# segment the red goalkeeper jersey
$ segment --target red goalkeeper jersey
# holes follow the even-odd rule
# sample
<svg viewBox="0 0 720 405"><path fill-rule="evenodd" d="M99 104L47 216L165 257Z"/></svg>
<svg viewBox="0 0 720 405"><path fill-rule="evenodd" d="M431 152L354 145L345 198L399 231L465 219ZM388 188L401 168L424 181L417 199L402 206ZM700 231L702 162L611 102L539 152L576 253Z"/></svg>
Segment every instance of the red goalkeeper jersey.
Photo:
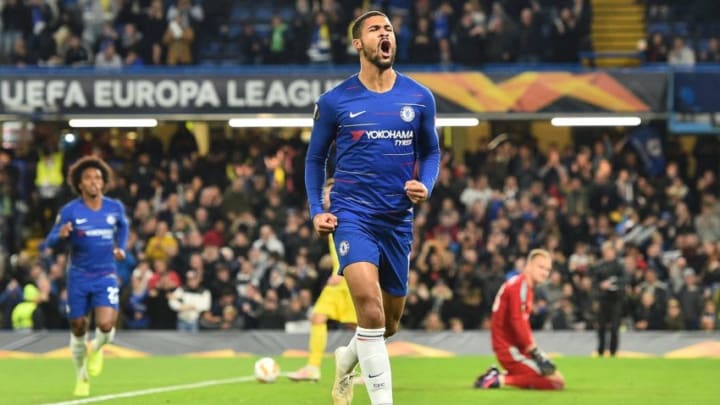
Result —
<svg viewBox="0 0 720 405"><path fill-rule="evenodd" d="M492 309L491 325L492 347L495 352L506 351L512 346L516 347L522 352L533 343L529 320L532 309L533 297L533 289L529 286L524 274L520 274L505 282L501 287L496 295Z"/></svg>

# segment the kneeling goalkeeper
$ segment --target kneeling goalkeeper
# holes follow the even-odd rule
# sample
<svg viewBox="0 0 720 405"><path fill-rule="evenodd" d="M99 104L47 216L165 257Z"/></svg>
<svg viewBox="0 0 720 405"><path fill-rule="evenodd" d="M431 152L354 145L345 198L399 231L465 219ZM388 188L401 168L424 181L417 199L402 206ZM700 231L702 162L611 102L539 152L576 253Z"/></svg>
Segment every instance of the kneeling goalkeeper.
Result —
<svg viewBox="0 0 720 405"><path fill-rule="evenodd" d="M564 388L565 381L553 362L545 353L538 348L532 336L529 321L533 303L533 288L547 279L551 270L552 259L548 250L536 249L530 252L523 272L504 283L496 295L492 310L491 326L492 346L499 362L507 372L503 373L493 366L475 380L475 388L499 388L506 385L520 388L544 390L559 390Z"/></svg>

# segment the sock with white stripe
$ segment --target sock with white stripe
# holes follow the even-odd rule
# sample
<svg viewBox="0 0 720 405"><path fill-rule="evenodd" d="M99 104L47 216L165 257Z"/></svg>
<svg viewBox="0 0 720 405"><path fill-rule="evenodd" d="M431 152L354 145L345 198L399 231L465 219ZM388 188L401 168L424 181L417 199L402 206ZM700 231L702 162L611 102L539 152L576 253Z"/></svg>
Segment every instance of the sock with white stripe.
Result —
<svg viewBox="0 0 720 405"><path fill-rule="evenodd" d="M80 379L88 379L85 359L87 350L86 341L86 334L78 337L71 333L70 345L72 357L75 366L77 378Z"/></svg>
<svg viewBox="0 0 720 405"><path fill-rule="evenodd" d="M373 329L367 329L358 327L356 331L356 344L359 361L370 399L373 405L384 405L393 403L392 388L392 378L389 357L384 338L385 328Z"/></svg>

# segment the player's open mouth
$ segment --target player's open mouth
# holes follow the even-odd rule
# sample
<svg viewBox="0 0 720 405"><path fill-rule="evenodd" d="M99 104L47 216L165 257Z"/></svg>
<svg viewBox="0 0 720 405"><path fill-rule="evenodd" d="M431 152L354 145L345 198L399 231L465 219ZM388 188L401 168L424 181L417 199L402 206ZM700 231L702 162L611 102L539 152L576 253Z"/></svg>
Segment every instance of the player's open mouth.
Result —
<svg viewBox="0 0 720 405"><path fill-rule="evenodd" d="M388 40L382 40L380 43L380 50L381 56L385 58L389 58L391 55L391 42Z"/></svg>

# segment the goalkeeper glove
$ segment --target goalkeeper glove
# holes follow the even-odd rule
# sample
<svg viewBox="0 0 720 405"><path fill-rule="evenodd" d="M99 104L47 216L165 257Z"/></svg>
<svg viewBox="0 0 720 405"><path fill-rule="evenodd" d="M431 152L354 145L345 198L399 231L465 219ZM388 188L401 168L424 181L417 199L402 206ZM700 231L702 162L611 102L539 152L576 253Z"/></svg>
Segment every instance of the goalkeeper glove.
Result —
<svg viewBox="0 0 720 405"><path fill-rule="evenodd" d="M552 360L543 351L536 347L530 351L530 355L537 365L542 375L547 376L553 374L556 370L556 366Z"/></svg>

